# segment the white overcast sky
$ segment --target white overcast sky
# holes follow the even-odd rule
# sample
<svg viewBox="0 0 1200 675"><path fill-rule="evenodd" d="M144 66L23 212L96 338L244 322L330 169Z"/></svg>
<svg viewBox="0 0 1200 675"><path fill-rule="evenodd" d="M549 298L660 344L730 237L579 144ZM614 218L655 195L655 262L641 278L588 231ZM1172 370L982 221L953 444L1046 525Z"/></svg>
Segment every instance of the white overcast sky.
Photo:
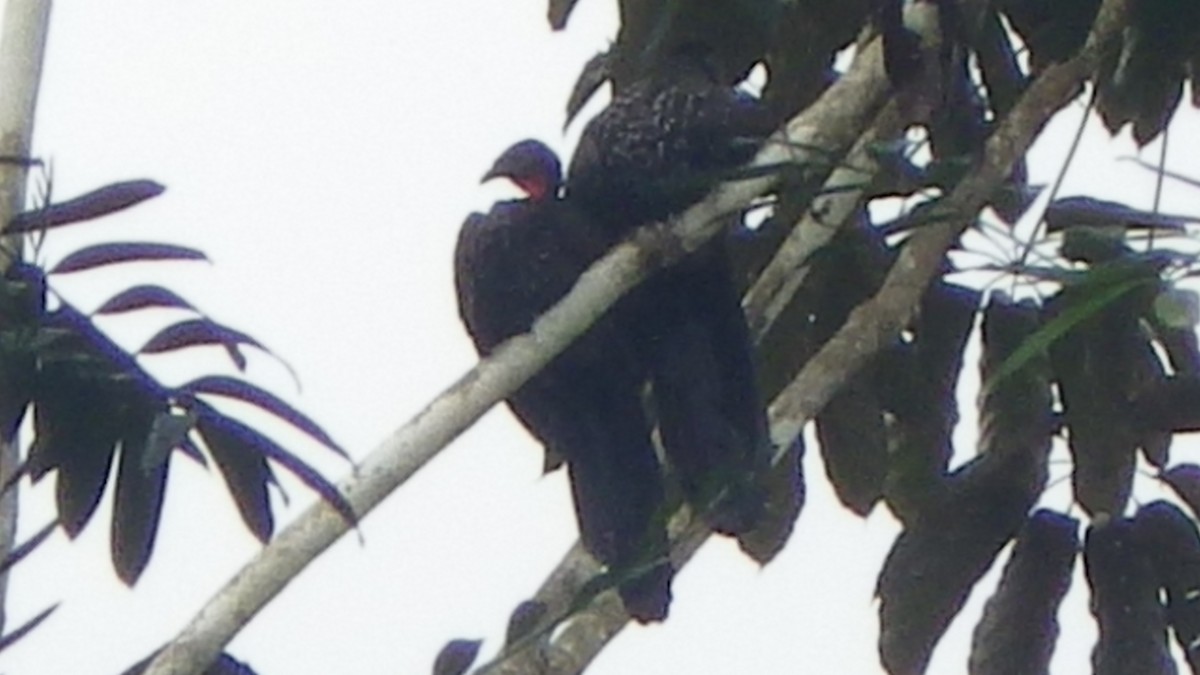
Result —
<svg viewBox="0 0 1200 675"><path fill-rule="evenodd" d="M35 135L35 153L53 162L54 195L63 199L110 182L147 176L169 187L161 198L101 222L52 234L41 256L48 261L92 240L159 240L200 247L215 264L143 264L51 282L85 310L133 282L168 284L219 320L249 332L287 359L301 374L301 393L271 358L252 356L248 377L302 406L359 458L474 363L474 354L457 319L451 280L451 250L462 218L513 192L477 182L494 157L511 142L534 135L565 151L562 107L579 69L616 32L615 0L582 0L566 33L551 34L544 19L546 0L328 1L112 0L60 2L54 10ZM541 452L499 407L364 521L361 542L347 537L301 576L233 642L229 650L265 675L316 673L423 673L446 639L485 637L484 656L499 648L508 612L535 589L576 536L564 473L540 478ZM814 449L806 461L809 501L789 546L774 564L760 570L727 541L712 541L678 577L668 623L627 629L588 671L598 675L675 672L711 674L880 671L876 657L875 574L897 528L884 508L863 522L835 504ZM5 655L0 671L8 675L117 673L173 636L211 594L260 548L241 524L218 476L176 459L155 555L135 590L118 583L108 558L109 499L77 542L56 537L15 570L8 614L17 623L55 601L64 603L50 621ZM1068 177L1063 194L1087 192L1150 207L1153 177L1113 158L1134 153L1132 143L1091 133ZM1094 628L1077 593L1055 661L1059 674L1084 670ZM977 593L936 654L931 673L962 673L973 620L986 593ZM227 367L214 349L198 357L149 357L143 361L172 383ZM1030 167L1035 182L1050 182L1078 117L1052 126ZM25 537L52 517L52 480L22 494ZM1195 174L1196 115L1177 127L1170 167ZM117 319L103 325L133 349L173 316L163 313L151 321ZM1166 210L1200 212L1200 195L1168 184ZM337 478L348 466L298 440L295 450ZM282 521L313 500L312 494L285 478L292 501ZM1049 492L1049 503L1064 507L1070 498L1064 483Z"/></svg>

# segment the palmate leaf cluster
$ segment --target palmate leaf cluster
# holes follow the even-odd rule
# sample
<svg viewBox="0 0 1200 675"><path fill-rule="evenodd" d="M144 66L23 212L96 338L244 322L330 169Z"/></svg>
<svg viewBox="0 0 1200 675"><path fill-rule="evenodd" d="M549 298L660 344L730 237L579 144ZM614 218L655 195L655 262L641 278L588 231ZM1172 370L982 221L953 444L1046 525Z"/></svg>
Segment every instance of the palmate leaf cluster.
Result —
<svg viewBox="0 0 1200 675"><path fill-rule="evenodd" d="M1099 636L1092 658L1097 673L1174 673L1168 642L1172 635L1196 672L1200 613L1195 599L1200 583L1200 465L1174 460L1171 449L1178 434L1200 429L1200 357L1196 337L1195 294L1185 288L1196 262L1186 251L1196 219L1142 211L1109 200L1051 195L1034 240L1020 240L1013 229L1037 196L1020 162L992 198L990 215L966 214L974 226L1011 242L1005 261L989 265L990 285L953 283L971 266L944 261L942 273L924 292L914 320L844 385L815 418L815 436L826 474L843 506L864 517L883 503L903 526L878 576L881 663L890 674L924 673L934 648L982 576L1008 551L1001 576L975 629L968 669L971 673L1046 673L1058 633L1057 614L1077 559L1083 559ZM936 10L941 41L932 47L908 39L911 26L895 24L901 3L842 0L742 0L726 1L618 0L622 23L613 46L587 63L567 104L568 121L606 81L619 90L673 48L698 43L708 47L716 75L733 84L761 62L768 72L762 96L782 123L809 105L831 84L837 52L866 36L881 33L900 123L878 149L880 172L863 176L870 189L856 214L838 226L837 236L808 259L796 294L769 320L753 318L764 399L773 400L862 303L877 293L909 234L938 218L938 200L979 160L984 142L1037 76L1081 50L1101 4L1099 0L912 3ZM1147 0L1135 3L1131 23L1088 81L1095 111L1114 134L1128 126L1139 146L1161 136L1180 104L1185 83L1200 84L1200 4ZM837 157L827 165L783 173L774 195L773 213L760 227L732 239L741 280L748 289L795 225L805 217ZM951 436L959 420L957 386L965 368L978 368L981 384L973 448L955 447ZM1052 451L1069 457L1071 499L1048 500ZM1147 472L1176 495L1131 509L1134 482ZM898 195L916 206L899 218L884 221L869 201ZM550 0L548 17L554 30L566 28L575 1ZM967 345L977 338L983 347L977 363L965 362ZM919 148L902 135L911 124L925 129Z"/></svg>
<svg viewBox="0 0 1200 675"><path fill-rule="evenodd" d="M134 585L152 556L172 459L176 453L203 466L216 465L250 533L265 543L275 529L269 493L277 483L272 463L292 473L353 521L354 515L338 491L306 463L258 429L218 410L213 400L239 400L284 421L320 445L344 457L346 453L319 425L278 397L242 379L223 375L204 375L178 386L165 386L139 364L138 356L212 345L223 348L239 371L246 369L246 347L270 353L250 336L212 320L171 289L157 285L135 285L112 296L89 315L54 293L52 281L57 276L136 261L182 261L207 259L200 251L176 245L141 242L108 242L79 249L49 268L27 258L35 246L18 246L22 256L10 261L0 280L0 435L13 442L24 418L32 416L32 432L22 464L3 489L14 489L24 475L36 481L54 476L57 520L14 552L4 562L7 567L22 559L59 525L72 539L90 522L116 464L110 553L117 574L126 584ZM18 215L4 231L19 237L96 218L158 195L163 188L150 181L134 181L104 187L81 197ZM135 352L129 354L95 325L94 316L117 317L162 308L185 312L187 317L160 330ZM8 644L46 617L45 613L5 637Z"/></svg>

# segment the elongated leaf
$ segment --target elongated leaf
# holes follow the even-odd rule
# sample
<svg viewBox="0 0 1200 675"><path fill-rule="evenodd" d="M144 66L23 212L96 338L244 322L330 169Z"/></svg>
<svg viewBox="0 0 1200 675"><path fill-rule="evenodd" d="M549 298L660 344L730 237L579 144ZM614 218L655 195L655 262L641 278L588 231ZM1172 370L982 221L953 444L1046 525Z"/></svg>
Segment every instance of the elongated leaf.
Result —
<svg viewBox="0 0 1200 675"><path fill-rule="evenodd" d="M98 314L114 314L155 307L160 308L176 308L197 311L195 307L171 290L157 285L138 285L125 290L109 299L94 311Z"/></svg>
<svg viewBox="0 0 1200 675"><path fill-rule="evenodd" d="M1177 432L1200 431L1200 377L1193 375L1166 378L1145 388L1133 399L1134 418L1139 428L1147 431L1168 432Z"/></svg>
<svg viewBox="0 0 1200 675"><path fill-rule="evenodd" d="M1091 655L1095 675L1168 675L1176 672L1166 641L1166 615L1158 597L1158 582L1149 560L1140 546L1131 521L1118 517L1103 525L1089 528L1085 543L1084 557L1086 577L1092 592L1091 609L1099 627L1099 639Z"/></svg>
<svg viewBox="0 0 1200 675"><path fill-rule="evenodd" d="M762 566L767 564L780 552L790 537L798 517L803 508L806 497L802 460L805 448L802 436L798 436L781 460L770 469L763 480L766 496L764 514L760 517L753 530L738 537L739 548Z"/></svg>
<svg viewBox="0 0 1200 675"><path fill-rule="evenodd" d="M1131 493L1138 447L1142 444L1127 398L1138 382L1137 363L1146 356L1146 338L1140 328L1140 319L1155 294L1156 271L1144 264L1122 264L1100 267L1080 285L1066 287L1046 303L1044 325L1025 345L1068 316L1078 319L1050 345L1051 362L1060 393L1073 463L1072 484L1076 501L1090 514L1121 515ZM1110 290L1126 288L1125 294L1108 298ZM1147 292L1131 292L1140 287Z"/></svg>
<svg viewBox="0 0 1200 675"><path fill-rule="evenodd" d="M1025 363L1020 370L1011 372L1006 377L1002 373L1011 356L1039 329L1039 312L1032 303L1015 304L1001 293L994 293L985 311L982 327L983 354L980 363L980 376L984 391L979 398L979 454L984 455L1029 455L1040 471L1044 473L1052 442L1053 400L1049 362L1044 354ZM1004 382L990 387L992 380L1003 376Z"/></svg>
<svg viewBox="0 0 1200 675"><path fill-rule="evenodd" d="M463 675L475 661L482 643L481 640L454 639L447 643L439 653L435 661L432 671L433 675Z"/></svg>
<svg viewBox="0 0 1200 675"><path fill-rule="evenodd" d="M1030 360L1044 354L1051 345L1073 328L1102 310L1135 289L1147 286L1151 281L1144 278L1134 278L1117 282L1110 286L1100 289L1094 294L1087 297L1086 301L1071 305L1055 317L1043 323L1041 328L1028 338L1009 358L998 370L993 380L994 386L1022 367Z"/></svg>
<svg viewBox="0 0 1200 675"><path fill-rule="evenodd" d="M273 414L296 427L318 442L342 456L348 458L347 453L320 426L284 401L271 393L244 381L225 376L206 376L184 384L180 389L191 394L208 394L234 398L253 405Z"/></svg>
<svg viewBox="0 0 1200 675"><path fill-rule="evenodd" d="M205 468L209 467L203 453L196 444L189 436L182 439L177 447L186 456Z"/></svg>
<svg viewBox="0 0 1200 675"><path fill-rule="evenodd" d="M1152 313L1149 318L1176 374L1180 376L1200 376L1200 342L1198 342L1195 327L1175 327L1164 325L1159 317Z"/></svg>
<svg viewBox="0 0 1200 675"><path fill-rule="evenodd" d="M959 470L951 480L950 497L938 507L927 510L898 536L883 565L877 585L880 622L879 651L884 668L893 675L923 673L935 645L966 600L972 588L990 566L999 552L1021 527L1044 482L1044 473L1038 478L1038 466L1030 466L1032 458L1014 454L1010 456L993 455L980 458Z"/></svg>
<svg viewBox="0 0 1200 675"><path fill-rule="evenodd" d="M14 548L0 562L0 575L4 574L16 564L25 558L46 540L54 531L57 526L57 522L50 522L27 540Z"/></svg>
<svg viewBox="0 0 1200 675"><path fill-rule="evenodd" d="M273 532L274 522L269 500L267 484L275 482L265 459L255 446L241 437L236 426L231 428L230 420L210 408L198 415L197 428L204 442L222 474L246 526L259 540L265 543Z"/></svg>
<svg viewBox="0 0 1200 675"><path fill-rule="evenodd" d="M276 443L249 427L244 427L242 433L249 438L253 438L256 445L266 457L278 463L294 475L338 511L348 524L356 525L357 517L349 503L338 489L308 465Z"/></svg>
<svg viewBox="0 0 1200 675"><path fill-rule="evenodd" d="M146 354L161 353L199 345L221 346L225 348L239 370L244 370L247 363L238 346L244 344L253 346L265 351L269 351L251 337L239 331L204 318L182 321L168 326L151 337L138 352Z"/></svg>
<svg viewBox="0 0 1200 675"><path fill-rule="evenodd" d="M152 553L161 514L163 495L168 474L169 463L165 461L146 462L147 446L155 413L148 409L135 420L131 420L122 436L121 453L116 483L111 541L113 561L119 578L128 585L134 585L147 564Z"/></svg>
<svg viewBox="0 0 1200 675"><path fill-rule="evenodd" d="M133 180L108 185L72 199L47 206L43 208L18 214L10 221L5 231L9 233L29 232L54 228L97 218L120 211L162 194L166 187L151 180Z"/></svg>
<svg viewBox="0 0 1200 675"><path fill-rule="evenodd" d="M1062 258L1069 261L1086 263L1093 266L1111 262L1131 254L1133 249L1128 245L1125 230L1112 230L1103 228L1069 227L1063 233L1059 253Z"/></svg>
<svg viewBox="0 0 1200 675"><path fill-rule="evenodd" d="M1083 196L1071 196L1057 199L1048 204L1043 218L1046 223L1048 232L1057 232L1073 227L1106 228L1110 227L1183 231L1188 224L1200 222L1200 216L1184 216L1168 215L1134 208L1118 202Z"/></svg>
<svg viewBox="0 0 1200 675"><path fill-rule="evenodd" d="M58 607L57 603L40 612L32 618L24 623L14 630L0 637L0 652L14 644L27 635L49 617Z"/></svg>
<svg viewBox="0 0 1200 675"><path fill-rule="evenodd" d="M1193 673L1200 672L1200 535L1193 520L1172 504L1160 500L1144 505L1138 510L1134 523L1137 535L1154 568L1158 582L1166 591L1166 608L1168 621L1173 629L1177 643L1184 652Z"/></svg>
<svg viewBox="0 0 1200 675"><path fill-rule="evenodd" d="M81 271L109 265L130 262L182 260L209 260L202 252L191 248L168 244L140 242L122 242L98 244L80 249L68 255L48 271L52 274L63 274Z"/></svg>
<svg viewBox="0 0 1200 675"><path fill-rule="evenodd" d="M552 29L557 31L565 28L570 15L579 0L549 0L547 15L548 20Z"/></svg>
<svg viewBox="0 0 1200 675"><path fill-rule="evenodd" d="M927 508L938 508L950 459L953 453L952 434L959 417L956 392L965 346L971 332L981 296L976 291L942 282L934 282L926 292L920 307L920 315L913 326L915 342L898 346L880 358L876 380L887 409L894 413L893 442L883 496L892 512L905 523L914 522Z"/></svg>
<svg viewBox="0 0 1200 675"><path fill-rule="evenodd" d="M358 521L352 508L336 487L322 477L314 470L268 437L239 421L222 415L209 405L197 401L197 426L222 470L247 523L255 533L264 532L269 536L270 529L254 529L263 525L260 509L265 509L268 520L270 515L265 486L266 482L274 482L273 476L263 460L268 458L277 462L308 486L332 506L352 525ZM220 454L214 450L220 445Z"/></svg>
<svg viewBox="0 0 1200 675"><path fill-rule="evenodd" d="M859 516L866 517L883 495L883 487L888 467L888 446L881 405L874 390L869 387L870 373L863 373L853 379L836 394L815 418L815 427L820 450L826 473L840 502Z"/></svg>
<svg viewBox="0 0 1200 675"><path fill-rule="evenodd" d="M611 71L613 55L612 49L596 54L585 64L573 88L566 105L566 120L563 128L569 126L579 112L587 103L595 93L612 75Z"/></svg>
<svg viewBox="0 0 1200 675"><path fill-rule="evenodd" d="M35 440L30 450L29 469L31 477L36 481L50 471L56 471L56 489L58 518L67 534L72 537L77 535L90 518L98 504L108 478L110 464L120 432L115 418L104 409L95 405L97 390L93 388L84 389L77 380L67 378L57 379L56 372L66 373L70 368L59 366L44 369L35 400L34 415Z"/></svg>
<svg viewBox="0 0 1200 675"><path fill-rule="evenodd" d="M1168 379L1165 368L1152 344L1148 340L1138 339L1131 358L1129 380L1126 386L1125 395L1126 400L1135 400L1144 392L1156 389L1164 385ZM1170 453L1173 437L1172 430L1162 429L1148 429L1137 434L1141 454L1149 464L1159 469L1165 468L1170 460ZM1139 428L1142 421L1136 414L1131 416L1132 425L1135 429Z"/></svg>
<svg viewBox="0 0 1200 675"><path fill-rule="evenodd" d="M1200 465L1189 463L1183 463L1175 466L1164 472L1159 476L1188 506L1192 511L1194 515L1200 514Z"/></svg>
<svg viewBox="0 0 1200 675"><path fill-rule="evenodd" d="M1048 675L1050 660L1059 634L1058 609L1070 585L1073 566L1079 547L1077 520L1055 512L1042 509L1033 514L1020 533L995 592L985 605L982 618L974 630L968 672L972 675Z"/></svg>
<svg viewBox="0 0 1200 675"><path fill-rule="evenodd" d="M505 640L506 647L511 647L524 638L531 635L533 631L546 615L548 608L544 602L533 600L527 600L520 603L512 612L506 629Z"/></svg>

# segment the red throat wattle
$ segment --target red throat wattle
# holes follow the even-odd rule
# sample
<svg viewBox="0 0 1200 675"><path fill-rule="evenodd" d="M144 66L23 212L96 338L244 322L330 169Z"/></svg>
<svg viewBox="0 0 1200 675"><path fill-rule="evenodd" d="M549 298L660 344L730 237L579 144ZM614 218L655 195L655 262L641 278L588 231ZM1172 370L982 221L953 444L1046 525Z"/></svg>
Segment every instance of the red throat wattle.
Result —
<svg viewBox="0 0 1200 675"><path fill-rule="evenodd" d="M513 179L518 186L527 193L532 201L541 201L549 195L549 187L546 181L538 177L522 177Z"/></svg>

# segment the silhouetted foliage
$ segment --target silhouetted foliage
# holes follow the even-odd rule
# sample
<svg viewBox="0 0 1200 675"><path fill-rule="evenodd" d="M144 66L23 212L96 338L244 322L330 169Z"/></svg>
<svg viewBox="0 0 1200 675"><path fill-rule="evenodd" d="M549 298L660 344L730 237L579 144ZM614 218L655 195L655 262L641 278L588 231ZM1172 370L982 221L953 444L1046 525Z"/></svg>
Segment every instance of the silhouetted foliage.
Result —
<svg viewBox="0 0 1200 675"><path fill-rule="evenodd" d="M938 640L982 575L1015 539L1000 582L976 628L969 668L972 673L1045 673L1058 636L1057 613L1079 548L1080 522L1049 509L1034 510L1047 487L1051 448L1065 447L1070 457L1072 501L1087 513L1085 557L1100 637L1093 659L1097 672L1172 672L1164 638L1168 623L1187 652L1198 630L1193 620L1195 516L1200 512L1200 467L1173 462L1174 434L1200 430L1200 354L1195 333L1196 295L1180 284L1195 273L1195 262L1176 247L1198 220L1090 197L1050 195L1033 240L1018 241L1011 228L1042 189L1029 187L1020 161L989 202L995 214L954 214L1008 244L1002 258L980 266L967 257L944 260L939 277L925 291L915 317L836 393L815 418L816 438L829 480L843 506L864 517L882 501L904 525L879 575L882 662L890 673L922 673ZM567 184L591 200L590 214L620 232L678 211L704 194L673 178L709 168L671 135L711 120L700 103L681 114L666 98L647 105L656 116L630 115L647 79L660 91L698 82L694 71L678 70L679 54L702 55L707 86L737 82L761 62L769 74L761 96L775 125L796 115L837 80L833 59L840 49L880 31L898 124L874 154L885 170L865 175L866 195L846 222L826 222L813 201L839 157L822 166L790 167L770 195L773 212L762 225L726 239L736 284L749 285L800 221L838 229L831 242L808 256L793 294L767 316L751 316L761 396L774 398L864 303L875 297L909 236L942 218L940 199L980 162L986 140L1038 77L1080 52L1100 8L1101 0L910 3L746 0L727 3L620 0L621 24L615 43L585 65L567 104L568 123L605 82L613 83L614 102L585 132ZM1179 106L1184 81L1200 74L1200 7L1158 0L1136 3L1127 27L1092 75L1095 109L1112 133L1130 125L1139 145L1159 137ZM983 342L976 447L955 453L959 378L975 335ZM1144 507L1132 521L1127 517L1140 457L1193 511L1189 515L1162 501ZM868 202L894 196L910 198L905 214L887 221ZM922 12L935 18L940 41L931 47L908 20ZM950 276L981 269L999 275L1016 300L966 276ZM550 0L550 24L563 30L575 3ZM659 138L657 164L634 152L645 138ZM804 447L798 436L779 457L791 467ZM678 202L654 202L663 184L680 188ZM928 132L920 143L899 134L914 123ZM788 507L769 502L767 517L778 519ZM624 174L597 160L641 170ZM1166 589L1167 608L1158 604L1157 588Z"/></svg>
<svg viewBox="0 0 1200 675"><path fill-rule="evenodd" d="M109 480L112 463L117 462L112 530L112 559L119 577L128 584L135 583L152 555L172 453L176 451L206 466L206 454L216 462L249 529L263 542L273 533L273 523L267 491L275 481L268 459L291 471L353 521L354 514L335 487L283 447L245 424L223 414L205 400L209 396L240 400L278 417L322 445L344 456L344 452L319 426L279 398L247 382L226 376L205 376L174 388L161 384L137 362L137 355L177 350L193 346L224 347L239 370L246 368L243 346L266 350L252 337L211 320L170 289L144 284L123 290L101 305L96 314L124 314L164 307L184 310L195 316L164 328L135 353L128 353L104 334L87 315L56 294L46 278L128 262L206 259L200 251L171 244L118 242L92 245L68 255L47 270L35 262L13 261L5 272L0 295L0 427L6 438L13 438L28 408L32 408L32 436L20 474L36 480L55 475L58 523L71 538L79 534L91 519ZM102 188L75 199L19 215L8 228L8 232L34 232L96 218L156 196L164 189L151 181L132 181Z"/></svg>

